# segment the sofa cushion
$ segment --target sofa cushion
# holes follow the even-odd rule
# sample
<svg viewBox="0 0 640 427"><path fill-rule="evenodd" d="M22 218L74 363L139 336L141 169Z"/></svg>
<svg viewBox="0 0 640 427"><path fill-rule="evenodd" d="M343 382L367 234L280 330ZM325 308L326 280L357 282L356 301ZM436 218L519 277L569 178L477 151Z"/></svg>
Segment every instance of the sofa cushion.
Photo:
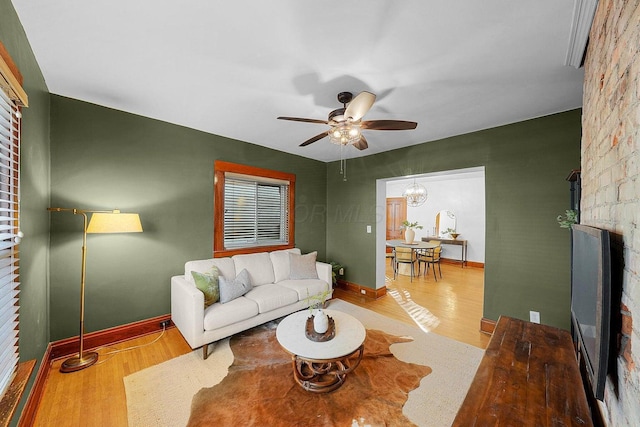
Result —
<svg viewBox="0 0 640 427"><path fill-rule="evenodd" d="M253 286L260 286L266 284L270 284L274 283L274 273L269 253L265 252L260 253L236 255L232 257L235 264L236 271L241 271L245 268L248 272Z"/></svg>
<svg viewBox="0 0 640 427"><path fill-rule="evenodd" d="M321 279L307 279L297 280L289 279L278 283L279 286L294 290L297 294L299 300L305 300L311 296L319 294L330 289L329 285Z"/></svg>
<svg viewBox="0 0 640 427"><path fill-rule="evenodd" d="M299 248L294 248L283 250L270 252L270 256L273 267L274 273L274 283L289 279L290 273L290 268L289 253L299 254L300 256L301 252Z"/></svg>
<svg viewBox="0 0 640 427"><path fill-rule="evenodd" d="M317 252L313 252L304 255L300 255L292 253L289 254L290 262L290 270L289 279L318 279L316 267L316 262Z"/></svg>
<svg viewBox="0 0 640 427"><path fill-rule="evenodd" d="M204 330L211 330L221 328L250 318L259 314L257 303L244 297L239 297L225 304L216 303L205 309L203 322Z"/></svg>
<svg viewBox="0 0 640 427"><path fill-rule="evenodd" d="M255 287L245 295L245 298L252 300L258 305L259 312L263 313L283 307L287 305L297 303L299 299L297 292L291 289L274 284L262 285L264 286Z"/></svg>
<svg viewBox="0 0 640 427"><path fill-rule="evenodd" d="M219 272L217 267L213 266L209 273L202 273L194 271L191 271L196 287L204 294L204 306L207 307L214 303L219 301L220 297L219 280Z"/></svg>
<svg viewBox="0 0 640 427"><path fill-rule="evenodd" d="M236 272L233 260L228 257L224 258L220 258L189 261L185 263L185 278L189 283L195 284L191 271L195 271L201 273L207 273L211 271L212 267L216 266L219 271L219 275L228 278L236 278Z"/></svg>
<svg viewBox="0 0 640 427"><path fill-rule="evenodd" d="M220 299L220 303L223 304L227 303L245 294L251 290L252 286L248 271L244 268L236 277L231 279L223 277L219 277Z"/></svg>

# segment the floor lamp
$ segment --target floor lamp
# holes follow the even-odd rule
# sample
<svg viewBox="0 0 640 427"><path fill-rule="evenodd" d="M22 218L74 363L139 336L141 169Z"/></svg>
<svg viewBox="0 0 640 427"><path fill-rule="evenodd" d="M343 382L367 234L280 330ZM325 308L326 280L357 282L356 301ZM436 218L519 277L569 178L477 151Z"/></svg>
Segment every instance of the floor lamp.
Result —
<svg viewBox="0 0 640 427"><path fill-rule="evenodd" d="M73 372L86 368L96 363L98 356L98 352L84 352L84 315L85 305L84 303L86 267L86 257L87 233L118 233L143 232L139 215L134 213L122 213L118 210L108 211L84 210L73 208L48 208L49 211L58 212L71 212L76 215L83 215L83 234L80 291L80 319L79 342L79 350L78 354L65 360L60 367L60 372L66 373ZM90 222L88 220L88 214L92 214Z"/></svg>

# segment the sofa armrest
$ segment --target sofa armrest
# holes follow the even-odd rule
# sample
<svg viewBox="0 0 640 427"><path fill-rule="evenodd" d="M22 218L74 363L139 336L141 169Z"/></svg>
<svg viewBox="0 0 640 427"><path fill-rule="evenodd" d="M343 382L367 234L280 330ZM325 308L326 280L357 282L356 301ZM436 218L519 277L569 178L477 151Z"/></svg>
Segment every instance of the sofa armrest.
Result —
<svg viewBox="0 0 640 427"><path fill-rule="evenodd" d="M192 348L200 347L203 344L199 342L202 338L204 330L204 294L193 285L186 280L184 276L175 276L171 278L171 314L172 320Z"/></svg>
<svg viewBox="0 0 640 427"><path fill-rule="evenodd" d="M326 263L322 262L316 262L316 267L318 278L324 281L329 284L329 290L332 286L332 268L331 264Z"/></svg>

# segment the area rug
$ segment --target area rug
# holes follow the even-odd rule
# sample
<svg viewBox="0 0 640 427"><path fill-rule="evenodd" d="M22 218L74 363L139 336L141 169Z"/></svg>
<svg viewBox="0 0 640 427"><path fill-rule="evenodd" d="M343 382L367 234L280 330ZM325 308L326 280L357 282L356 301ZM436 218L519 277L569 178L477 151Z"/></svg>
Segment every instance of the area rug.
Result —
<svg viewBox="0 0 640 427"><path fill-rule="evenodd" d="M418 329L340 300L333 300L329 308L346 312L359 319L368 330L369 359L379 358L370 365L366 357L341 388L332 393L320 395L303 391L292 378L290 357L280 349L274 335L275 322L265 325L229 340L219 343L206 361L201 359L201 352L197 351L125 377L129 422L130 427L143 426L227 425L312 425L329 426L391 425L450 426L466 393L483 353L480 349L433 334L426 334ZM285 381L264 381L268 371ZM230 347L237 347L235 361ZM306 417L295 419L291 416L301 413ZM244 345L236 345L244 339ZM231 365L231 374L226 374Z"/></svg>

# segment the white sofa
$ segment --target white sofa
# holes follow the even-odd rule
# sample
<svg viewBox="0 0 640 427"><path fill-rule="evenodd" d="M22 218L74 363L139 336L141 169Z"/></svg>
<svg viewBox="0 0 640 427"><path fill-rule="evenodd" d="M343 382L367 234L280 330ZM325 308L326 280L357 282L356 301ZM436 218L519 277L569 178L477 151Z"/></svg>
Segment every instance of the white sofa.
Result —
<svg viewBox="0 0 640 427"><path fill-rule="evenodd" d="M290 279L290 253L300 255L300 250L295 248L287 250L238 255L231 257L189 261L185 264L185 274L171 277L171 312L172 320L192 349L203 346L203 358L207 358L209 344L250 328L309 307L309 297L328 291L330 298L332 290L331 264L316 262L316 271L318 278ZM223 304L218 302L204 308L204 294L196 286L191 271L202 273L210 272L213 266L217 267L221 276L228 279L234 279L244 268L248 271L253 288L243 296Z"/></svg>

